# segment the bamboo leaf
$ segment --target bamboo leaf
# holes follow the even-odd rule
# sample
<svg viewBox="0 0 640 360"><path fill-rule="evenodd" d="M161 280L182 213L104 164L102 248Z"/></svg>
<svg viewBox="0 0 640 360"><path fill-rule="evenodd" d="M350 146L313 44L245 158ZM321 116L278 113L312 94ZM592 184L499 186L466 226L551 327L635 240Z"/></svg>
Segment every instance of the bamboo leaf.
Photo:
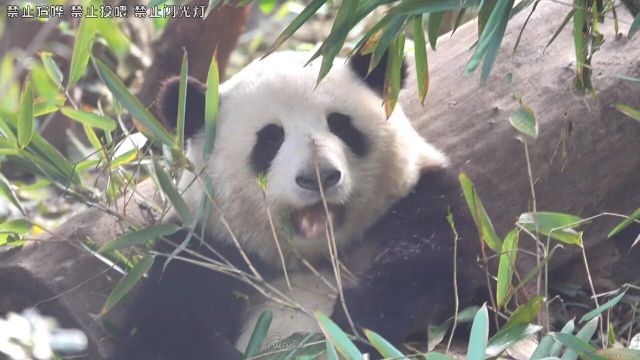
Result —
<svg viewBox="0 0 640 360"><path fill-rule="evenodd" d="M549 356L557 356L561 351L563 347L563 343L554 338L554 342L550 349ZM575 324L573 320L569 320L563 327L559 333L572 335L575 327Z"/></svg>
<svg viewBox="0 0 640 360"><path fill-rule="evenodd" d="M41 52L40 55L41 60L44 66L45 71L49 77L58 88L62 87L63 77L62 72L53 59L53 54L49 52Z"/></svg>
<svg viewBox="0 0 640 360"><path fill-rule="evenodd" d="M628 38L629 40L632 39L636 32L637 33L640 29L640 14L637 14L634 19L632 24L630 27L628 34Z"/></svg>
<svg viewBox="0 0 640 360"><path fill-rule="evenodd" d="M482 241L488 245L495 252L500 252L502 245L501 240L500 240L478 195L473 184L465 173L460 173L459 180L469 209L480 234Z"/></svg>
<svg viewBox="0 0 640 360"><path fill-rule="evenodd" d="M105 302L99 316L102 316L106 314L120 301L124 298L137 283L151 267L155 258L151 255L146 255L131 268L125 276L116 286L112 291Z"/></svg>
<svg viewBox="0 0 640 360"><path fill-rule="evenodd" d="M532 298L526 303L518 307L511 315L505 327L506 328L513 325L518 324L525 323L529 323L533 322L540 311L544 302L545 298L541 295L537 295Z"/></svg>
<svg viewBox="0 0 640 360"><path fill-rule="evenodd" d="M569 21L572 19L574 14L576 10L573 7L567 14L560 25L551 38L545 46L543 50L543 54L546 50L557 37L561 32Z"/></svg>
<svg viewBox="0 0 640 360"><path fill-rule="evenodd" d="M540 331L542 328L541 326L522 323L504 328L497 333L488 343L486 351L486 357L492 358L497 356L516 343L530 337Z"/></svg>
<svg viewBox="0 0 640 360"><path fill-rule="evenodd" d="M173 224L155 224L139 230L127 233L105 243L98 251L100 253L104 253L112 251L146 243L160 237L168 236L173 234L180 230L180 226Z"/></svg>
<svg viewBox="0 0 640 360"><path fill-rule="evenodd" d="M609 238L613 237L614 236L620 232L639 219L640 219L640 208L638 208L626 219L617 225L609 232L608 237Z"/></svg>
<svg viewBox="0 0 640 360"><path fill-rule="evenodd" d="M434 12L429 14L428 23L428 36L430 45L433 50L436 50L436 46L437 40L440 34L440 30L443 19L446 12L442 11L438 12ZM487 2L488 0L484 1Z"/></svg>
<svg viewBox="0 0 640 360"><path fill-rule="evenodd" d="M137 98L133 96L116 75L101 61L93 57L93 62L96 69L102 80L113 95L129 112L134 117L139 120L155 139L160 140L164 145L172 146L174 142L171 135L164 127Z"/></svg>
<svg viewBox="0 0 640 360"><path fill-rule="evenodd" d="M638 110L627 105L621 104L616 104L615 106L617 110L621 112L635 120L640 121L640 110Z"/></svg>
<svg viewBox="0 0 640 360"><path fill-rule="evenodd" d="M511 283L514 270L518 247L519 231L515 229L507 234L502 246L500 256L498 271L496 296L497 298L497 307L500 308L508 302L508 296L510 292Z"/></svg>
<svg viewBox="0 0 640 360"><path fill-rule="evenodd" d="M318 11L318 9L328 0L312 0L305 8L296 18L289 23L289 24L278 37L265 53L264 58L270 54L278 48L294 33L312 16Z"/></svg>
<svg viewBox="0 0 640 360"><path fill-rule="evenodd" d="M178 99L178 105L176 129L176 142L177 148L182 150L184 147L184 130L185 120L187 88L188 72L188 58L187 54L186 49L183 48L183 56L182 60L179 84Z"/></svg>
<svg viewBox="0 0 640 360"><path fill-rule="evenodd" d="M23 91L21 95L18 115L17 120L17 141L19 148L24 149L29 144L32 138L34 125L33 120L33 89L30 81L28 78L25 82Z"/></svg>
<svg viewBox="0 0 640 360"><path fill-rule="evenodd" d="M405 39L403 34L401 34L398 39L394 40L391 44L388 51L389 52L387 64L385 71L384 94L384 105L387 118L389 118L394 110L397 103L398 98L401 85L402 67L404 43Z"/></svg>
<svg viewBox="0 0 640 360"><path fill-rule="evenodd" d="M640 349L611 348L607 349L600 349L596 351L596 354L601 357L608 360L635 360L640 359Z"/></svg>
<svg viewBox="0 0 640 360"><path fill-rule="evenodd" d="M521 104L516 111L513 112L509 118L510 124L516 129L522 133L535 139L538 135L538 125L534 111L530 107L525 104Z"/></svg>
<svg viewBox="0 0 640 360"><path fill-rule="evenodd" d="M338 54L342 47L350 29L353 25L353 20L358 4L358 0L343 0L341 3L336 15L331 31L328 37L323 43L319 50L312 57L309 61L311 61L322 51L322 60L317 81L316 84L319 84L322 79L327 75L333 64L334 59Z"/></svg>
<svg viewBox="0 0 640 360"><path fill-rule="evenodd" d="M575 10L573 17L573 34L576 62L576 86L578 90L584 90L587 84L585 80L585 66L587 63L587 55L588 51L587 46L587 34L583 31L586 24L587 13L586 12L586 0L574 0L573 7Z"/></svg>
<svg viewBox="0 0 640 360"><path fill-rule="evenodd" d="M467 353L467 360L484 360L487 347L489 330L489 319L486 304L484 304L475 315L470 334Z"/></svg>
<svg viewBox="0 0 640 360"><path fill-rule="evenodd" d="M561 359L564 360L576 360L579 356L585 359L595 359L599 358L592 353L596 350L589 343L597 329L599 320L598 316L585 324L577 333L575 337L571 335L562 333L552 335L559 341L568 347Z"/></svg>
<svg viewBox="0 0 640 360"><path fill-rule="evenodd" d="M375 349L385 358L391 358L399 360L408 360L402 353L384 338L378 334L370 330L364 329L365 335L369 340Z"/></svg>
<svg viewBox="0 0 640 360"><path fill-rule="evenodd" d="M318 311L317 310L314 314L317 321L328 342L329 340L346 360L362 360L362 355L356 346L338 326L328 317L324 314Z"/></svg>
<svg viewBox="0 0 640 360"><path fill-rule="evenodd" d="M78 28L76 32L76 38L75 42L69 70L69 76L67 86L68 88L72 86L84 75L91 53L92 46L95 38L96 28L96 22L92 18L82 17Z"/></svg>
<svg viewBox="0 0 640 360"><path fill-rule="evenodd" d="M18 209L22 214L26 216L25 211L20 202L19 202L10 182L0 172L0 196L4 197L8 201Z"/></svg>
<svg viewBox="0 0 640 360"><path fill-rule="evenodd" d="M61 111L64 115L71 119L79 122L85 125L91 126L99 129L107 131L111 131L115 130L116 126L116 122L110 118L93 113L89 112L81 111L76 110L70 107L62 107Z"/></svg>
<svg viewBox="0 0 640 360"><path fill-rule="evenodd" d="M429 74L427 52L426 45L422 23L422 15L416 15L413 19L415 62L419 95L421 104L424 104L424 101L428 92L429 84Z"/></svg>
<svg viewBox="0 0 640 360"><path fill-rule="evenodd" d="M527 213L521 214L517 222L521 226L530 231L537 232L545 236L549 236L564 243L581 246L581 235L574 228L578 226L582 219L573 215L551 212L538 212L536 213Z"/></svg>
<svg viewBox="0 0 640 360"><path fill-rule="evenodd" d="M618 303L623 297L626 293L626 290L621 293L615 297L606 302L605 304L601 305L595 309L582 316L579 322L584 322L589 321L599 315L603 312L613 307L618 304Z"/></svg>
<svg viewBox="0 0 640 360"><path fill-rule="evenodd" d="M532 354L530 360L536 360L549 359L550 349L554 342L554 338L549 335L545 335L540 341L538 345Z"/></svg>
<svg viewBox="0 0 640 360"><path fill-rule="evenodd" d="M260 316L257 321L252 333L244 354L245 359L252 357L257 354L267 334L272 321L273 315L272 310L265 310Z"/></svg>
<svg viewBox="0 0 640 360"><path fill-rule="evenodd" d="M188 207L174 186L169 176L162 168L158 162L154 160L154 170L158 180L161 189L168 198L173 207L183 222L189 226L193 226L194 222L193 216Z"/></svg>
<svg viewBox="0 0 640 360"><path fill-rule="evenodd" d="M219 111L219 69L217 59L217 54L215 51L209 67L206 85L207 85L205 105L205 121L204 126L205 142L203 155L205 160L209 158L213 150L216 132L218 109Z"/></svg>

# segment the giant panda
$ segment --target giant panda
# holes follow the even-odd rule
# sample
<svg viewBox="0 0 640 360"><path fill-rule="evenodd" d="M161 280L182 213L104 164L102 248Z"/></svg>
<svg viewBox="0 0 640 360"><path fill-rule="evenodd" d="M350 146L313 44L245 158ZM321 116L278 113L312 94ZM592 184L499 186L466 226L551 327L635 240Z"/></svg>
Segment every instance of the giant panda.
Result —
<svg viewBox="0 0 640 360"><path fill-rule="evenodd" d="M206 239L190 240L189 253L165 265L164 259L157 259L133 303L116 350L116 359L240 359L259 315L267 308L274 312L269 336L282 339L295 332L319 331L312 311L322 311L348 332L372 329L394 344L401 344L408 336L454 314L454 244L457 244L456 282L461 306L481 297L483 271L477 264L479 240L460 191L456 174L445 155L424 140L399 105L387 119L382 103L386 57L369 73L370 55L356 55L347 60L337 59L327 77L316 85L319 63L305 65L312 54L304 52L278 52L249 65L219 87L220 104L213 152L208 161L203 157L205 86L196 80L188 80L186 117L187 157L196 168L183 174L179 187L192 213L196 213L201 200L209 196L215 205L210 217L202 225ZM164 84L156 103L168 124L176 123L179 81L175 77ZM195 264L205 256L230 264L247 274L244 279L236 272L220 272ZM247 283L247 278L291 300L298 308L292 308ZM336 251L341 275L339 285L329 253Z"/></svg>

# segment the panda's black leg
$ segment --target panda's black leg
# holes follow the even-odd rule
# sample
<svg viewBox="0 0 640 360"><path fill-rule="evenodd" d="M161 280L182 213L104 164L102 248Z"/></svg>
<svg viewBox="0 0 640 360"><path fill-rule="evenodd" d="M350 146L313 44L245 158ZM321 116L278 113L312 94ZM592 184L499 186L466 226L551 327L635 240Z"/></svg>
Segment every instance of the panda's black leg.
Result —
<svg viewBox="0 0 640 360"><path fill-rule="evenodd" d="M243 303L239 298L228 289L241 289L243 285L239 281L215 271L174 259L162 273L165 258L158 257L142 287L130 307L128 320L122 335L117 343L114 359L118 360L133 359L139 360L226 359L242 359L241 354L234 348L229 340L235 338Z"/></svg>

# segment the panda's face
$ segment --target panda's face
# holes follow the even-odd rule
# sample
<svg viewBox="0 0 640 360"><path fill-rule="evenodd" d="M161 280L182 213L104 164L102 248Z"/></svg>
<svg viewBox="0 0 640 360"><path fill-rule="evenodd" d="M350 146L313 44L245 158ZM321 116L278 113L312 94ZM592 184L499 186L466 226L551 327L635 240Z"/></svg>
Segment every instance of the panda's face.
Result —
<svg viewBox="0 0 640 360"><path fill-rule="evenodd" d="M418 173L427 163L441 160L417 134L400 109L387 120L380 97L345 63L337 61L329 75L316 87L318 70L317 63L304 67L309 53L277 53L249 66L221 86L217 132L214 153L206 165L201 159L202 139L197 137L190 146L190 158L212 177L218 208L243 246L268 260L277 255L272 232L274 228L281 244L289 244L305 257L316 257L327 253L327 232L331 223L338 246L344 246L357 237L397 199L405 194L417 180ZM218 221L220 214L214 214L208 226L220 236L229 231ZM198 199L203 196L190 189L187 194Z"/></svg>

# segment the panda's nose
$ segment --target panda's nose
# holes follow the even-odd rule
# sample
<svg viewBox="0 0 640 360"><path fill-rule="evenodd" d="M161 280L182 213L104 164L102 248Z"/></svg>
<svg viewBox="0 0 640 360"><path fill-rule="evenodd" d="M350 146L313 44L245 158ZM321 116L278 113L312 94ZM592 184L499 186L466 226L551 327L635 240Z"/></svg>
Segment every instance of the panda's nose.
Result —
<svg viewBox="0 0 640 360"><path fill-rule="evenodd" d="M321 190L320 189L317 180L317 176L315 171L307 173L301 173L295 178L297 185L306 190L317 191ZM342 175L340 171L332 168L333 169L326 169L320 170L320 177L323 188L323 190L329 189L339 183Z"/></svg>

